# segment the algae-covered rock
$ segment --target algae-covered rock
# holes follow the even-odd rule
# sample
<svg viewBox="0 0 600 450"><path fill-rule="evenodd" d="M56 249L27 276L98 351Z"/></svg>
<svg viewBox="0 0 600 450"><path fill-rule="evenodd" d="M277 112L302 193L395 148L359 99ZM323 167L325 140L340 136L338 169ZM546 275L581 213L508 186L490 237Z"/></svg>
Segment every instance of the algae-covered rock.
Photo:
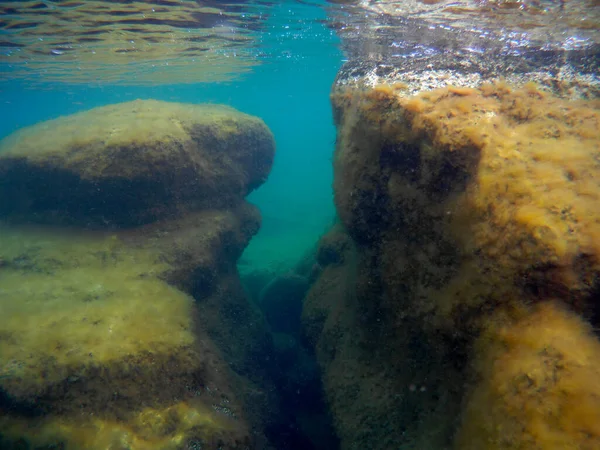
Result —
<svg viewBox="0 0 600 450"><path fill-rule="evenodd" d="M259 229L261 220L259 210L249 203L242 202L229 209L214 209L195 212L180 219L160 221L133 229L121 230L115 235L132 246L150 248L161 255L161 260L165 265L165 269L160 276L171 284L191 294L197 300L205 299L215 292L221 272L230 270L233 263L238 259L250 240Z"/></svg>
<svg viewBox="0 0 600 450"><path fill-rule="evenodd" d="M7 221L0 223L0 448L133 449L270 449L266 428L278 409L263 361L272 353L268 331L260 314L243 294L235 262L260 226L258 209L244 201L244 196L266 178L273 156L273 138L263 123L257 119L220 106L191 106L148 101L140 101L98 109L32 127L13 134L0 144L0 211Z"/></svg>
<svg viewBox="0 0 600 450"><path fill-rule="evenodd" d="M482 334L477 343L478 352L474 362L478 381L468 393L456 447L462 449L557 449L574 448L592 450L600 446L600 357L600 342L589 324L555 302L541 303L512 323L495 322Z"/></svg>
<svg viewBox="0 0 600 450"><path fill-rule="evenodd" d="M274 150L273 136L261 120L224 106L180 104L150 100L137 100L130 102L107 106L41 123L15 132L0 143L0 215L32 219L46 223L66 223L89 226L133 226L199 209L228 207L265 181L271 167Z"/></svg>
<svg viewBox="0 0 600 450"><path fill-rule="evenodd" d="M105 448L120 441L129 442L125 448L146 448L153 441L162 448L183 448L184 442L196 440L207 446L215 438L231 449L250 441L240 402L232 386L226 363L205 329L197 326L194 298L160 279L168 266L153 247L133 247L117 236L38 229L18 229L3 226L1 258L4 262L0 275L0 387L7 398L0 406L4 413L0 428L6 447L22 438L36 445L64 444L69 448Z"/></svg>
<svg viewBox="0 0 600 450"><path fill-rule="evenodd" d="M539 90L533 84L517 90L500 83L483 85L478 89L452 87L423 93L414 97L384 86L350 97L334 94L333 101L343 109L341 140L336 157L336 204L341 218L354 239L368 245L383 241L381 265L382 274L397 297L418 296L420 302L406 302L404 314L415 315L430 314L436 325L467 330L479 314L465 316L466 311L510 303L514 297L519 304L524 293L534 301L557 296L582 313L591 314L595 308L595 275L600 268L598 240L600 218L598 204L600 194L597 128L600 118L596 103L591 101L566 101ZM347 134L354 124L363 122L361 133ZM357 158L362 158L364 165L358 170Z"/></svg>
<svg viewBox="0 0 600 450"><path fill-rule="evenodd" d="M366 87L335 85L331 98L338 129L334 181L336 209L351 244L337 263L326 266L306 297L303 319L306 333L316 349L326 391L344 449L449 448L597 448L600 444L600 411L595 407L598 339L592 330L599 325L600 259L600 188L599 135L600 115L597 102L559 98L548 89L531 83L515 87L496 81L472 87L451 86L414 93L403 84ZM322 241L320 253L329 253L333 242L343 242L337 229Z"/></svg>

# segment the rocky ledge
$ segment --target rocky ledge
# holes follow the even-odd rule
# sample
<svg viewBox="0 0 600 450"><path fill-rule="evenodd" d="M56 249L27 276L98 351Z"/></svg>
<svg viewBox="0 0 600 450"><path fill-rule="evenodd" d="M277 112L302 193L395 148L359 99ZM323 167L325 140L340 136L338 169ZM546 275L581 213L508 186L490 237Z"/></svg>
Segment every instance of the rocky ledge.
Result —
<svg viewBox="0 0 600 450"><path fill-rule="evenodd" d="M574 99L534 82L514 86L505 81L481 80L473 85L422 86L415 91L403 81L380 84L335 84L331 98L338 132L334 163L335 202L340 221L323 239L317 254L323 270L305 298L303 314L304 331L317 352L326 393L343 449L544 449L567 448L592 449L600 447L600 343L597 332L600 321L600 143L599 139L600 115L597 99Z"/></svg>
<svg viewBox="0 0 600 450"><path fill-rule="evenodd" d="M260 213L243 198L266 179L273 159L274 139L261 120L225 107L210 105L198 106L149 101L136 101L100 108L40 124L14 133L0 143L0 337L0 448L30 448L121 449L230 449L271 448L264 431L278 410L264 362L272 352L272 344L261 314L248 302L239 281L235 262L260 225Z"/></svg>

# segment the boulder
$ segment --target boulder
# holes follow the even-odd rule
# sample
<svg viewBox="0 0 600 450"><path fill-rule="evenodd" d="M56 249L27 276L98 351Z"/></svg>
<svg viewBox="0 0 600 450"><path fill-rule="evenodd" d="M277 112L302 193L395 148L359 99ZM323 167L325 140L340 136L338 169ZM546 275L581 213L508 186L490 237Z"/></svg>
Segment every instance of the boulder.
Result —
<svg viewBox="0 0 600 450"><path fill-rule="evenodd" d="M278 276L275 278L261 290L259 304L272 331L278 333L297 334L300 330L300 319L302 308L303 299L309 287L309 282L307 278L292 272Z"/></svg>
<svg viewBox="0 0 600 450"><path fill-rule="evenodd" d="M270 335L260 313L244 294L236 267L237 260L260 225L260 212L243 198L266 178L273 158L273 137L261 121L224 107L181 105L146 100L105 107L31 127L7 137L0 145L0 211L5 220L0 225L0 448L13 449L24 445L37 448L134 449L272 449L266 434L271 419L277 416L278 404L264 361L273 356Z"/></svg>
<svg viewBox="0 0 600 450"><path fill-rule="evenodd" d="M0 216L16 219L91 227L112 227L135 226L170 217L182 216L191 211L225 208L235 203L265 181L273 162L274 138L262 120L221 105L194 105L145 100L106 106L45 122L17 131L0 142Z"/></svg>
<svg viewBox="0 0 600 450"><path fill-rule="evenodd" d="M600 165L598 159L600 115L597 101L555 95L550 88L532 83L514 86L494 81L472 86L423 87L416 95L405 85L335 85L331 96L338 129L334 166L335 205L343 228L337 227L322 239L318 253L324 268L304 300L303 323L308 342L314 345L322 372L323 383L343 449L385 449L403 447L419 449L600 448L600 395L596 382L599 373L600 277Z"/></svg>

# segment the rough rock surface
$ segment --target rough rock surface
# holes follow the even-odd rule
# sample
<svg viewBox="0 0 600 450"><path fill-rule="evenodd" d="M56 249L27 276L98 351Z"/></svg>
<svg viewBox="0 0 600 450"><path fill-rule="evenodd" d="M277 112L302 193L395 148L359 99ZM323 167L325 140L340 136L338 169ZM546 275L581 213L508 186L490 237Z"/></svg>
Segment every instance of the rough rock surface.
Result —
<svg viewBox="0 0 600 450"><path fill-rule="evenodd" d="M532 83L516 88L501 82L478 85L474 88L452 86L413 94L402 84L357 88L333 87L332 100L338 133L334 162L336 207L341 221L323 240L318 255L324 270L306 297L303 318L306 335L316 348L325 387L343 449L451 449L545 449L572 448L591 449L600 447L600 393L596 379L600 376L600 343L594 330L600 323L600 210L599 113L597 101L574 101L556 97Z"/></svg>
<svg viewBox="0 0 600 450"><path fill-rule="evenodd" d="M20 216L29 220L88 226L134 226L201 209L225 208L238 201L264 181L270 171L274 154L274 138L261 120L221 105L193 105L147 100L136 101L106 106L45 122L20 130L0 142L0 216Z"/></svg>
<svg viewBox="0 0 600 450"><path fill-rule="evenodd" d="M35 447L160 449L272 449L265 434L279 408L263 362L272 354L272 343L262 316L243 293L235 263L260 225L260 213L242 197L266 177L273 156L272 137L262 122L226 108L177 105L154 102L131 102L38 125L4 140L1 158L3 202L18 185L25 203L2 203L7 220L0 227L0 447L10 449L25 444ZM123 111L142 114L130 128L116 121ZM53 143L70 127L76 130L59 144ZM114 129L105 126L120 126L111 144L103 144ZM97 197L89 190L93 186L105 192ZM43 225L23 225L25 218ZM148 195L135 204L132 193L139 198ZM109 225L99 219L109 217Z"/></svg>

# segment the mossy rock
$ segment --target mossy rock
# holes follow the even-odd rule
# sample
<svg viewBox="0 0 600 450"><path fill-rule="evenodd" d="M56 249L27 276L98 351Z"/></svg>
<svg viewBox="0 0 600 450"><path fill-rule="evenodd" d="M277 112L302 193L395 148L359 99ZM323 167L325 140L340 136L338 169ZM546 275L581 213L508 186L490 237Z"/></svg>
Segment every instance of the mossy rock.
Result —
<svg viewBox="0 0 600 450"><path fill-rule="evenodd" d="M334 226L331 230L322 237L317 250L316 259L319 265L323 267L330 265L336 265L343 264L351 248L351 241L348 235L344 231L342 226L338 224Z"/></svg>
<svg viewBox="0 0 600 450"><path fill-rule="evenodd" d="M215 212L161 227L162 233L155 229L122 232L118 234L1 226L0 241L0 443L4 448L17 448L20 438L35 446L64 446L76 449L126 448L131 449L160 448L180 449L190 442L202 443L202 448L247 448L250 438L238 388L231 384L230 371L220 351L209 336L209 330L199 324L197 306L192 296L166 282L193 278L194 268L201 263L214 268L224 256L221 242L227 235L229 240L237 223L231 219L232 212ZM183 246L183 237L192 240L199 234L206 235L208 239L196 242L197 260L190 261L176 244Z"/></svg>
<svg viewBox="0 0 600 450"><path fill-rule="evenodd" d="M351 242L352 253L336 251L344 241L330 234L321 242L322 262L328 262L304 301L303 327L322 367L324 385L343 448L383 449L398 446L414 449L597 448L600 439L597 379L599 346L596 330L600 322L600 208L600 180L599 136L600 114L597 101L571 101L556 96L532 83L517 87L501 82L472 87L454 86L418 93L383 85L361 89L335 85L332 97L338 134L334 161L336 210Z"/></svg>
<svg viewBox="0 0 600 450"><path fill-rule="evenodd" d="M378 247L382 276L393 298L420 299L403 303L402 314L431 317L431 327L444 327L451 335L463 330L467 335L480 326L478 318L500 305L508 306L514 299L532 301L559 298L587 317L598 315L597 295L600 266L599 226L600 170L598 129L600 118L597 101L565 101L539 89L534 83L517 89L504 83L484 84L478 88L450 87L410 96L383 85L365 91L339 90L332 97L335 107L341 112L338 125L340 129L335 162L335 201L341 219L354 241L371 248Z"/></svg>
<svg viewBox="0 0 600 450"><path fill-rule="evenodd" d="M148 100L135 101L106 106L45 122L17 131L0 142L0 216L48 223L71 224L90 227L133 226L202 209L226 207L236 203L265 180L270 170L274 155L274 138L262 120L224 106L183 104Z"/></svg>
<svg viewBox="0 0 600 450"><path fill-rule="evenodd" d="M465 408L457 437L456 448L466 450L483 449L496 450L520 448L541 449L559 449L574 448L589 450L600 448L600 356L600 342L589 324L558 303L550 302L537 305L512 323L498 320L483 333L476 345L477 352L472 365L476 375L466 397Z"/></svg>

